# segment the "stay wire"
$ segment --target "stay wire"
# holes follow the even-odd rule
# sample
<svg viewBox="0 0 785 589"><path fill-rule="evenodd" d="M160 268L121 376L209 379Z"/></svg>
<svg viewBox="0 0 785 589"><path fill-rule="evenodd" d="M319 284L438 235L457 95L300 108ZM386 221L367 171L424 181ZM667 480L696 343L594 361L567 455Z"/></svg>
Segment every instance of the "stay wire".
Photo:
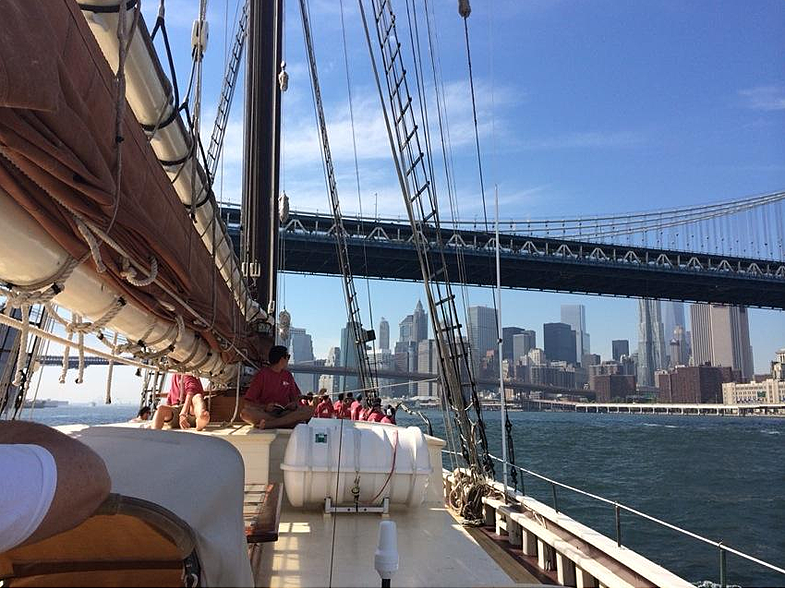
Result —
<svg viewBox="0 0 785 589"><path fill-rule="evenodd" d="M361 187L356 136L350 73L349 65L343 0L339 0L339 4L342 35L342 42L345 70L348 102L352 140L354 167L359 210L361 234L365 235L364 228ZM365 274L365 279L368 304L370 327L374 330L373 308L371 294L370 279L368 275L367 238L363 238L362 246ZM373 373L373 380L378 386L378 375L376 337L371 341L375 361L370 365Z"/></svg>

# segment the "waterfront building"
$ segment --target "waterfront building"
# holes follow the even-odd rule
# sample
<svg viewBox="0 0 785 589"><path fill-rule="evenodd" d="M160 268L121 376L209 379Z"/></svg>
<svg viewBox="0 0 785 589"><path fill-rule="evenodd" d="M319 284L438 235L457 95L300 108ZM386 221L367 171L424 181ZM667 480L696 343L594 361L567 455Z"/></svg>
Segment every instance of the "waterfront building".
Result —
<svg viewBox="0 0 785 589"><path fill-rule="evenodd" d="M515 335L512 338L512 360L517 361L521 358L526 356L531 350L536 348L536 333L532 330L523 330L523 332Z"/></svg>
<svg viewBox="0 0 785 589"><path fill-rule="evenodd" d="M656 375L658 392L657 401L664 403L722 403L723 395L723 383L739 381L739 373L726 366L719 366L703 365L701 366L679 366L671 371L658 371Z"/></svg>
<svg viewBox="0 0 785 589"><path fill-rule="evenodd" d="M390 350L390 327L388 322L383 316L380 321L379 330L379 349L384 350Z"/></svg>
<svg viewBox="0 0 785 589"><path fill-rule="evenodd" d="M636 377L633 375L627 375L616 373L609 373L607 374L600 374L590 377L590 387L596 394L595 399L597 403L620 402L627 402L627 399L636 395Z"/></svg>
<svg viewBox="0 0 785 589"><path fill-rule="evenodd" d="M629 356L629 340L612 340L612 356L613 360L619 362L623 356Z"/></svg>
<svg viewBox="0 0 785 589"><path fill-rule="evenodd" d="M544 337L544 348L547 358L551 361L564 361L573 364L577 364L575 331L567 323L547 323L543 325Z"/></svg>
<svg viewBox="0 0 785 589"><path fill-rule="evenodd" d="M758 380L746 383L726 383L722 384L723 403L731 405L748 404L778 404L785 403L785 349L780 349L776 355L776 360L772 362L770 378L759 381Z"/></svg>
<svg viewBox="0 0 785 589"><path fill-rule="evenodd" d="M753 354L749 336L749 321L746 307L731 306L714 304L694 304L690 306L693 362L696 366L708 363L715 366L727 366L739 371L745 380L751 379L754 374Z"/></svg>
<svg viewBox="0 0 785 589"><path fill-rule="evenodd" d="M639 333L637 381L640 386L654 386L655 382L654 377L655 372L666 367L666 352L661 318L660 301L653 299L639 299Z"/></svg>
<svg viewBox="0 0 785 589"><path fill-rule="evenodd" d="M514 336L524 333L526 330L519 327L502 327L502 356L503 360L515 361L519 358L514 355L513 346L513 340Z"/></svg>
<svg viewBox="0 0 785 589"><path fill-rule="evenodd" d="M576 358L580 359L586 354L590 354L590 336L586 330L586 314L585 305L561 305L561 322L568 324L575 333L576 351Z"/></svg>
<svg viewBox="0 0 785 589"><path fill-rule="evenodd" d="M468 339L475 370L479 369L481 362L487 351L497 348L497 336L496 313L494 309L486 306L470 306L468 310Z"/></svg>

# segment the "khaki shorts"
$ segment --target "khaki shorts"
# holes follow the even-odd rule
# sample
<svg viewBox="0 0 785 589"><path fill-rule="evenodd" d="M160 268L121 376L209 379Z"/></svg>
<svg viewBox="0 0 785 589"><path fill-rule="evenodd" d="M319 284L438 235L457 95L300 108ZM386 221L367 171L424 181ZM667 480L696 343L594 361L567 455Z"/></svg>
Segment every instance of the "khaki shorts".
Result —
<svg viewBox="0 0 785 589"><path fill-rule="evenodd" d="M172 414L168 420L164 420L164 424L169 426L173 429L179 429L179 415L182 408L180 404L175 406L168 406L172 412ZM194 415L190 414L187 417L189 425L192 427L196 427L196 419Z"/></svg>

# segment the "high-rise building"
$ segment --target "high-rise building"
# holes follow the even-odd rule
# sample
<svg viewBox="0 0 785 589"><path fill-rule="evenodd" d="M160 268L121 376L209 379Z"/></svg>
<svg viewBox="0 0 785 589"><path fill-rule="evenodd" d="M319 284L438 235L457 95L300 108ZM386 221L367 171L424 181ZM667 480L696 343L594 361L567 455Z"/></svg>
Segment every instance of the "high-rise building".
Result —
<svg viewBox="0 0 785 589"><path fill-rule="evenodd" d="M740 372L744 380L749 380L753 377L754 371L752 348L750 344L748 315L746 307L742 307L713 304L694 304L690 306L693 363L699 366L708 363L714 366L728 366Z"/></svg>
<svg viewBox="0 0 785 589"><path fill-rule="evenodd" d="M412 341L419 342L428 339L428 316L425 312L421 303L419 300L412 316Z"/></svg>
<svg viewBox="0 0 785 589"><path fill-rule="evenodd" d="M590 337L586 330L586 311L584 305L561 305L561 322L567 324L575 331L576 347L576 358L580 359L586 354L590 354Z"/></svg>
<svg viewBox="0 0 785 589"><path fill-rule="evenodd" d="M665 341L669 341L674 338L674 333L677 326L681 326L683 329L686 328L685 317L684 303L676 301L662 301L662 316Z"/></svg>
<svg viewBox="0 0 785 589"><path fill-rule="evenodd" d="M629 356L629 340L612 340L612 357L614 361L619 362L623 356Z"/></svg>
<svg viewBox="0 0 785 589"><path fill-rule="evenodd" d="M301 363L312 362L314 358L311 335L307 334L306 329L293 327L290 330L290 343L289 352L291 356L290 363Z"/></svg>
<svg viewBox="0 0 785 589"><path fill-rule="evenodd" d="M339 391L340 387L340 377L337 375L322 375L319 379L319 388L326 388L328 393L335 393ZM325 366L330 367L337 367L341 366L341 349L338 347L330 347L327 358L325 362Z"/></svg>
<svg viewBox="0 0 785 589"><path fill-rule="evenodd" d="M414 341L413 336L413 315L409 314L399 324L399 342L405 342Z"/></svg>
<svg viewBox="0 0 785 589"><path fill-rule="evenodd" d="M532 349L536 348L536 332L532 330L522 330L522 333L515 334L512 338L512 347L511 360L516 363L521 357L525 357Z"/></svg>
<svg viewBox="0 0 785 589"><path fill-rule="evenodd" d="M341 375L339 391L350 391L358 389L360 384L357 372L359 363L353 328L351 322L347 322L346 326L341 330L341 350L342 350L340 366L351 370L354 374Z"/></svg>
<svg viewBox="0 0 785 589"><path fill-rule="evenodd" d="M379 349L384 350L390 350L390 327L388 322L383 316L380 321L379 330Z"/></svg>
<svg viewBox="0 0 785 589"><path fill-rule="evenodd" d="M312 337L302 328L290 327L289 350L291 363L313 363L314 359ZM314 374L298 373L294 375L295 382L303 393L313 390L314 386Z"/></svg>
<svg viewBox="0 0 785 589"><path fill-rule="evenodd" d="M574 365L577 363L576 350L576 338L575 333L569 324L563 323L547 323L543 325L544 337L544 350L547 357L551 362L558 361L564 361Z"/></svg>
<svg viewBox="0 0 785 589"><path fill-rule="evenodd" d="M663 329L661 315L660 301L653 299L639 299L639 334L638 357L638 385L647 386L654 386L655 382L654 375L656 371L666 367L666 346L663 335Z"/></svg>
<svg viewBox="0 0 785 589"><path fill-rule="evenodd" d="M477 370L481 361L485 356L487 351L496 349L497 345L497 335L496 314L493 308L482 306L471 306L468 310L468 338L474 366Z"/></svg>
<svg viewBox="0 0 785 589"><path fill-rule="evenodd" d="M502 327L502 338L503 342L502 347L502 356L503 360L513 361L517 359L513 353L513 337L526 331L522 328L518 327Z"/></svg>
<svg viewBox="0 0 785 589"><path fill-rule="evenodd" d="M417 354L417 371L421 373L427 373L434 374L438 373L438 361L437 346L435 340L431 339L426 339L418 343ZM421 397L436 397L438 384L437 381L429 381L417 383L417 395Z"/></svg>

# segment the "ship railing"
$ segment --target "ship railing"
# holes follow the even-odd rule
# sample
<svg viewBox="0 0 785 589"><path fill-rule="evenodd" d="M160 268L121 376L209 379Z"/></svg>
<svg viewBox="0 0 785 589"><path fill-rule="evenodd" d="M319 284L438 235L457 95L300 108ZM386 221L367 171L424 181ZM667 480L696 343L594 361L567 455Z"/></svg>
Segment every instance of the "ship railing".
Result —
<svg viewBox="0 0 785 589"><path fill-rule="evenodd" d="M785 576L785 569L729 546L721 541L716 541L663 520L621 503L561 482L541 474L514 464L507 463L508 467L517 470L521 476L521 494L525 496L525 487L523 483L523 475L529 475L550 485L552 498L552 507L558 513L563 513L559 509L557 488L560 488L614 507L616 540L618 546L622 547L621 512L629 513L658 525L694 539L718 549L719 555L719 578L721 587L727 587L727 554L729 553ZM460 454L445 449L441 451L458 459L463 458ZM490 456L493 461L503 464L503 460L491 454Z"/></svg>

